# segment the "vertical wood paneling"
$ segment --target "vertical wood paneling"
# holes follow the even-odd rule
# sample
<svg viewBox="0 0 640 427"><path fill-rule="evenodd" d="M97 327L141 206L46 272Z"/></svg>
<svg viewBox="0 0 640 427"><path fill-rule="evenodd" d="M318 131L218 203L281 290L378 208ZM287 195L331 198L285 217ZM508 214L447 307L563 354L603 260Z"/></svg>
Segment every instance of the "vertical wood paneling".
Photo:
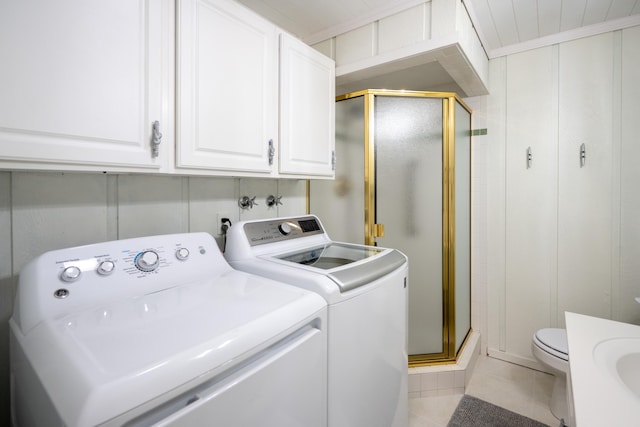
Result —
<svg viewBox="0 0 640 427"><path fill-rule="evenodd" d="M196 232L204 231L209 233L215 237L220 239L220 227L221 225L218 221L218 215L224 215L224 217L228 217L233 224L239 220L239 213L237 189L239 180L235 178L199 178L191 177L189 180L189 232Z"/></svg>
<svg viewBox="0 0 640 427"><path fill-rule="evenodd" d="M107 191L106 176L102 174L25 173L14 172L12 182L12 229L13 251L13 270L16 274L28 261L46 251L98 242L107 240Z"/></svg>
<svg viewBox="0 0 640 427"><path fill-rule="evenodd" d="M282 201L282 205L278 206L277 213L278 217L289 216L306 215L306 180L278 180L277 195L283 196Z"/></svg>
<svg viewBox="0 0 640 427"><path fill-rule="evenodd" d="M252 208L246 209L240 209L239 219L242 221L267 218L273 218L278 216L278 207L267 207L266 198L270 195L277 195L278 188L277 184L277 180L265 180L245 178L240 179L239 192L239 197L246 196L253 198L255 195L255 202L258 204Z"/></svg>
<svg viewBox="0 0 640 427"><path fill-rule="evenodd" d="M118 234L120 239L152 235L188 232L188 205L186 201L188 195L183 187L183 182L186 178L171 176L162 176L120 175L118 179Z"/></svg>
<svg viewBox="0 0 640 427"><path fill-rule="evenodd" d="M640 83L637 78L640 74L640 26L622 30L621 115L621 216L620 249L621 253L620 266L620 294L619 311L616 320L640 324L640 304L636 303L634 297L640 297L640 192L637 187L640 182L640 125Z"/></svg>
<svg viewBox="0 0 640 427"><path fill-rule="evenodd" d="M0 425L10 425L10 398L9 351L8 347L9 339L9 326L8 321L12 312L14 276L12 278L11 229L11 174L7 172L0 172Z"/></svg>
<svg viewBox="0 0 640 427"><path fill-rule="evenodd" d="M555 293L557 281L557 252L556 248L557 230L557 135L558 123L557 100L557 51L552 46L509 56L507 60L506 201L506 328L507 352L530 358L531 337L537 329L550 326L551 312L551 294ZM530 146L532 153L531 165L527 169L526 154Z"/></svg>
<svg viewBox="0 0 640 427"><path fill-rule="evenodd" d="M606 318L611 316L612 183L613 167L612 163L613 59L613 32L560 44L559 75L559 141L558 268L558 324L564 328L564 310ZM580 147L583 142L586 147L586 164L580 167Z"/></svg>

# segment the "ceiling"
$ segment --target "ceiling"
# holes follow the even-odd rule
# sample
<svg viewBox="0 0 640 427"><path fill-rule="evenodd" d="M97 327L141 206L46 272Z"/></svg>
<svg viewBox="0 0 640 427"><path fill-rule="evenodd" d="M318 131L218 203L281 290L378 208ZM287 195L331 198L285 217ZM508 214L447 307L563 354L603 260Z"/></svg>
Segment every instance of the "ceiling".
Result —
<svg viewBox="0 0 640 427"><path fill-rule="evenodd" d="M489 58L584 36L640 24L640 0L463 0ZM425 2L424 0L238 0L243 4L310 44L321 41Z"/></svg>

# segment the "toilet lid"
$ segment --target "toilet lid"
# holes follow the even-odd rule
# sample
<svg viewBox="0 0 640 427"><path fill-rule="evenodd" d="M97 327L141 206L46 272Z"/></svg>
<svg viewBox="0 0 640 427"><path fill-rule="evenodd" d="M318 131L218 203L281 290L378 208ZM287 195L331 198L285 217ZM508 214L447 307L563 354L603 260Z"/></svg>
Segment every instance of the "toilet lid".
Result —
<svg viewBox="0 0 640 427"><path fill-rule="evenodd" d="M546 328L537 331L535 335L539 343L564 355L566 355L562 358L568 360L568 343L567 338L566 329L554 328Z"/></svg>

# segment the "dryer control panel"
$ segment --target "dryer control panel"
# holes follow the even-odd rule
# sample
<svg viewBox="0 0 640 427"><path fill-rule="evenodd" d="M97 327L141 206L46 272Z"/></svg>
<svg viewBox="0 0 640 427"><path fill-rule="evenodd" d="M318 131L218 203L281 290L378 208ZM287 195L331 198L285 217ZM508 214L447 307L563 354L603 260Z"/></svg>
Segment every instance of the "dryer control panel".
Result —
<svg viewBox="0 0 640 427"><path fill-rule="evenodd" d="M305 216L303 217L258 221L254 221L244 224L244 232L251 246L284 241L299 238L325 233L318 219L313 216Z"/></svg>

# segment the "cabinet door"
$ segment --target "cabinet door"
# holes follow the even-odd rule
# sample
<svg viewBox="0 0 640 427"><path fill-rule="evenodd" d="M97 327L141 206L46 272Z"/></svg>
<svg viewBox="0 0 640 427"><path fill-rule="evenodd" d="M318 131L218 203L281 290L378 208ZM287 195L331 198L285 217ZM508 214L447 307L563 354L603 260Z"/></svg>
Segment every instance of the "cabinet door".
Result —
<svg viewBox="0 0 640 427"><path fill-rule="evenodd" d="M506 267L505 324L506 352L530 359L531 336L538 329L549 326L552 315L551 295L555 293L557 272L557 131L558 127L557 104L557 48L548 47L508 56L507 61L507 74L506 187ZM529 152L532 160L526 159Z"/></svg>
<svg viewBox="0 0 640 427"><path fill-rule="evenodd" d="M167 110L161 109L167 104L170 63L171 3L166 1L133 0L87 1L80 2L67 0L53 2L42 0L38 1L0 1L0 95L0 166L14 168L64 169L75 170L145 170L156 171L165 164L164 145L171 145ZM160 131L165 134L159 157L154 157L151 147L152 122L160 120Z"/></svg>
<svg viewBox="0 0 640 427"><path fill-rule="evenodd" d="M606 318L611 316L612 255L613 157L613 126L612 122L613 100L613 32L577 40L560 45L559 66L559 185L558 208L558 324L564 328L564 312L569 311ZM586 158L581 164L580 151L584 143Z"/></svg>
<svg viewBox="0 0 640 427"><path fill-rule="evenodd" d="M284 33L281 36L280 53L280 162L279 169L281 174L307 175L311 177L334 177L335 131L335 62L302 42Z"/></svg>
<svg viewBox="0 0 640 427"><path fill-rule="evenodd" d="M275 26L237 3L225 0L182 0L178 2L177 115L177 166L224 171L270 174L273 168L269 155L271 142L274 154L277 143L277 94L277 32Z"/></svg>

